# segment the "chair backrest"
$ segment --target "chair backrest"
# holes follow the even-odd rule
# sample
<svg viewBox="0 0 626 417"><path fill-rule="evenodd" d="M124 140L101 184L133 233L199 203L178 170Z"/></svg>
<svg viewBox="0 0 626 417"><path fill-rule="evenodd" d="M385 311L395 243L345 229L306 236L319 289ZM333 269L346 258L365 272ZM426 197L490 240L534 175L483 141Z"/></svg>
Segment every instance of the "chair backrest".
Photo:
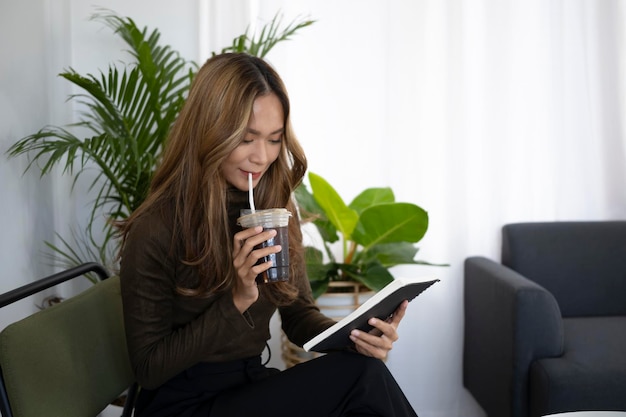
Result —
<svg viewBox="0 0 626 417"><path fill-rule="evenodd" d="M7 326L0 334L0 364L13 417L37 417L46 416L85 417L96 416L109 404L133 384L133 375L128 356L123 322L119 278L115 276L99 282L80 294Z"/></svg>
<svg viewBox="0 0 626 417"><path fill-rule="evenodd" d="M564 317L581 316L626 315L626 221L564 221L554 222L520 223L505 225L502 231L502 263L545 288L555 296Z"/></svg>

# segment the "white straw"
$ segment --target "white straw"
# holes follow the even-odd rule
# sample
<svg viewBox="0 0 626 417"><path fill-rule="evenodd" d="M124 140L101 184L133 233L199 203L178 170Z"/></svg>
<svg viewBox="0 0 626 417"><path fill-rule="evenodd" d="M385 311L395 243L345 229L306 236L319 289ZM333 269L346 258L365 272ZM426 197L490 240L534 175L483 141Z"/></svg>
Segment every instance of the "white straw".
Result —
<svg viewBox="0 0 626 417"><path fill-rule="evenodd" d="M255 211L254 199L253 195L253 191L252 174L248 172L248 182L249 188L248 192L249 196L249 201L251 212L254 213Z"/></svg>

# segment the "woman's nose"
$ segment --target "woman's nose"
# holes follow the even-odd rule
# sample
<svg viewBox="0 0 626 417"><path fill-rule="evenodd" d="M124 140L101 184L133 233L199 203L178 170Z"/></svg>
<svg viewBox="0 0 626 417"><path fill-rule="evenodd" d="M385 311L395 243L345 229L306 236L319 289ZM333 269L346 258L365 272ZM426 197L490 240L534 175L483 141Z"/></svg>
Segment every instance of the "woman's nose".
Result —
<svg viewBox="0 0 626 417"><path fill-rule="evenodd" d="M268 145L266 141L262 140L255 140L253 143L252 152L250 156L250 161L254 163L262 165L267 163L268 150L267 147Z"/></svg>

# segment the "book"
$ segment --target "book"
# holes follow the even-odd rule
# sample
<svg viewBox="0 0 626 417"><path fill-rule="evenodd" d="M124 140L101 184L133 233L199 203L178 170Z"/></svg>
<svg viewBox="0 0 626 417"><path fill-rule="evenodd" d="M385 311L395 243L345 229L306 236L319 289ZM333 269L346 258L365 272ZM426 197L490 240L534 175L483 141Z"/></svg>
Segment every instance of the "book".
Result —
<svg viewBox="0 0 626 417"><path fill-rule="evenodd" d="M373 327L368 324L369 319L375 317L382 320L389 320L397 308L405 300L411 301L434 283L440 280L429 277L422 278L396 278L366 301L354 311L335 324L311 339L302 346L305 351L327 352L327 351L344 349L352 345L349 335L352 330L357 329L368 333Z"/></svg>

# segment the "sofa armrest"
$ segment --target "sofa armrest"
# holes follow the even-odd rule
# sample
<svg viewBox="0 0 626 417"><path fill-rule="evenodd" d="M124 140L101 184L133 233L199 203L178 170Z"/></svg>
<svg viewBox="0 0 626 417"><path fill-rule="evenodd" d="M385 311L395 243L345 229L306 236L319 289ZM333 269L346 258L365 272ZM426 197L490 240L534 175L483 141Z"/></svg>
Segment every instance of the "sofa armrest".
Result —
<svg viewBox="0 0 626 417"><path fill-rule="evenodd" d="M464 384L489 415L503 417L512 416L517 417L528 416L528 370L533 359L561 355L563 351L563 323L557 302L547 290L497 262L484 257L470 257L465 260L464 273L465 328L464 333Z"/></svg>

